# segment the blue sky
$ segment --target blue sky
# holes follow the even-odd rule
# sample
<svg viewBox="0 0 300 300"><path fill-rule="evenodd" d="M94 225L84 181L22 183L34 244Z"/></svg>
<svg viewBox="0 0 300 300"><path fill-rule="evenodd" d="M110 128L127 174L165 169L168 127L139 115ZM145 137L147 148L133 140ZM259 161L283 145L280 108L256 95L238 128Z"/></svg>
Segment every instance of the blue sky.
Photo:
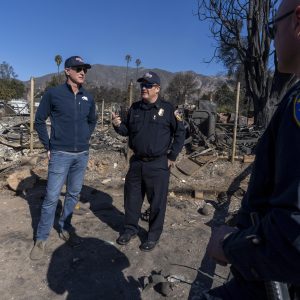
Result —
<svg viewBox="0 0 300 300"><path fill-rule="evenodd" d="M62 55L63 59L73 55L81 55L88 63L109 65L126 66L125 55L129 54L133 57L130 66L135 67L135 61L138 57L142 62L141 66L145 68L158 68L173 72L192 70L203 75L215 75L224 71L222 63L203 63L212 57L215 42L210 36L208 24L200 21L194 14L197 10L197 0L153 0L148 2L139 0L87 0L83 1L73 0L2 0L0 5L1 17L0 34L1 38L0 55L0 62L5 61L12 65L20 80L27 80L32 76L36 77L58 71L53 57L57 54Z"/></svg>

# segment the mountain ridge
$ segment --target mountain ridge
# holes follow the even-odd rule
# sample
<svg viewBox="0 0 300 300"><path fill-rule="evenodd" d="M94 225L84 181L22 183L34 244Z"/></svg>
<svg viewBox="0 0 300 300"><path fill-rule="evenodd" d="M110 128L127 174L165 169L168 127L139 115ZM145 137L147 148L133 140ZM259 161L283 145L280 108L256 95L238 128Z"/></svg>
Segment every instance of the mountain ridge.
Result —
<svg viewBox="0 0 300 300"><path fill-rule="evenodd" d="M149 68L139 67L137 73L137 68L129 67L128 66L127 83L129 83L131 79L135 84L137 78L142 76L145 72L150 71L156 72L160 76L161 80L161 84L163 91L176 74L181 73L185 73L190 72L195 74L198 82L199 87L201 90L201 94L214 91L220 85L228 82L228 78L225 76L210 76L199 74L193 71L172 72L165 70L157 68ZM99 64L94 64L87 74L86 81L89 85L96 86L113 87L121 89L126 89L126 67L122 66L107 65ZM57 75L57 73L50 73L35 78L35 84L36 88L43 90L46 86L53 76ZM31 82L27 81L24 83L28 84ZM63 70L59 73L63 75Z"/></svg>

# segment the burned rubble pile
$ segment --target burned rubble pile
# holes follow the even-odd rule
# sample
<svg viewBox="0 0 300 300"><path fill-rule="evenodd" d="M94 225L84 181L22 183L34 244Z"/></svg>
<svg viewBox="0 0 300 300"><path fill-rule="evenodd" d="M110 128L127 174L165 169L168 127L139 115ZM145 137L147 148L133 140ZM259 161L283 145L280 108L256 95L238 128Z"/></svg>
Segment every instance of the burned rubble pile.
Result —
<svg viewBox="0 0 300 300"><path fill-rule="evenodd" d="M0 166L0 174L8 168L11 167L16 167L23 159L29 155L29 138L30 140L29 118L27 117L19 116L8 116L0 118ZM41 148L41 146L36 138L35 146Z"/></svg>
<svg viewBox="0 0 300 300"><path fill-rule="evenodd" d="M186 143L193 151L196 147L197 152L200 149L204 150L208 148L218 153L218 155L229 155L232 150L233 143L234 121L235 115L228 113L217 113L216 104L210 101L202 100L198 102L198 106L192 110L187 109L183 109L182 113L184 117L184 120L187 133L187 138ZM239 115L237 127L236 150L236 155L249 155L254 153L254 150L258 140L262 133L262 131L254 127L252 120Z"/></svg>
<svg viewBox="0 0 300 300"><path fill-rule="evenodd" d="M253 151L261 132L248 125L242 118L237 133L235 164L230 163L233 134L232 116L223 114L217 114L215 106L212 102L201 101L197 109L182 111L186 132L185 146L177 161L175 166L171 171L170 187L171 191L170 196L184 194L182 191L186 191L186 195L193 193L194 198L204 199L212 195L216 200L220 193L226 192L230 183L245 167L241 162L250 164L253 160ZM0 121L0 177L6 178L15 172L19 174L23 172L23 176L10 176L18 179L9 187L15 189L18 183L28 172L23 169L33 170L36 175L46 178L47 162L45 151L42 147L35 132L33 136L33 152L29 152L30 129L28 116L15 115L2 117ZM126 138L119 135L113 129L108 113L105 113L103 123L100 117L91 139L90 158L86 176L87 180L97 180L106 184L115 181L123 182L126 172L128 160L131 154ZM48 125L50 130L50 122Z"/></svg>
<svg viewBox="0 0 300 300"><path fill-rule="evenodd" d="M38 139L37 135L34 131L33 140L33 152L31 153L29 149L30 132L29 119L28 117L22 117L15 116L0 119L0 163L1 161L0 173L7 173L8 169L15 169L30 158L35 157L40 161L46 158L46 153ZM98 125L91 139L90 158L90 168L95 169L98 160L102 160L107 165L112 163L112 167L116 162L114 156L121 157L119 158L125 162L125 158L127 146L127 139L116 134L111 126L98 124ZM41 165L45 168L48 166L46 162ZM102 156L102 152L108 154Z"/></svg>

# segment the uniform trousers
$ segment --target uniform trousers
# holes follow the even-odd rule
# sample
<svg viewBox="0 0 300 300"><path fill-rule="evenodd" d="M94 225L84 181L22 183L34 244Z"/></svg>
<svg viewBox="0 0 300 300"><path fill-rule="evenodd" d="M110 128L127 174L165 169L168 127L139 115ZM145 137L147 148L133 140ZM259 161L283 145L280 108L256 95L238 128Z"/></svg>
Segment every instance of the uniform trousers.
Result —
<svg viewBox="0 0 300 300"><path fill-rule="evenodd" d="M125 217L125 231L135 235L138 231L138 223L144 198L146 194L150 207L148 238L149 241L158 241L163 229L164 220L166 209L168 189L170 173L167 156L162 156L149 161L144 161L134 156L130 159L130 167L125 180L124 195Z"/></svg>

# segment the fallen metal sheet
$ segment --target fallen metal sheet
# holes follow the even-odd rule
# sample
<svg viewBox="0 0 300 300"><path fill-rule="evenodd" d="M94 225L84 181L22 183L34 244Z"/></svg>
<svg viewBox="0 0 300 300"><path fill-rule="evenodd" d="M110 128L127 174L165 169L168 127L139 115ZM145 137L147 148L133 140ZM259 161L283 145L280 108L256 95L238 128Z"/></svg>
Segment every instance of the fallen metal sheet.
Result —
<svg viewBox="0 0 300 300"><path fill-rule="evenodd" d="M186 159L183 159L179 162L176 165L176 166L180 171L186 175L190 176L194 173L199 169L202 167L197 163L193 161L189 158L184 158Z"/></svg>
<svg viewBox="0 0 300 300"><path fill-rule="evenodd" d="M183 173L188 176L190 176L196 172L196 171L210 163L217 160L219 156L212 154L214 155L199 155L195 157L193 157L193 152L190 157L183 159L179 162L175 166Z"/></svg>
<svg viewBox="0 0 300 300"><path fill-rule="evenodd" d="M187 182L189 179L189 177L181 172L177 167L177 163L174 168L173 166L170 170L171 174L181 181L183 182Z"/></svg>

